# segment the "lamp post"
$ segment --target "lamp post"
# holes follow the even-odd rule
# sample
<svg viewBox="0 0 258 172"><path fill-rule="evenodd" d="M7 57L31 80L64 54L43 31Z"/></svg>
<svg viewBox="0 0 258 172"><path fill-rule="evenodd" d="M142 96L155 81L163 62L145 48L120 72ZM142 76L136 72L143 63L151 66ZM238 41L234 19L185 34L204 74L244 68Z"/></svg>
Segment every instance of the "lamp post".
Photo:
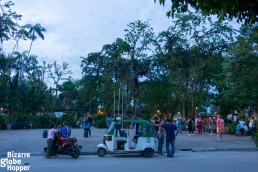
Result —
<svg viewBox="0 0 258 172"><path fill-rule="evenodd" d="M198 107L195 107L195 117L197 117L197 115Z"/></svg>

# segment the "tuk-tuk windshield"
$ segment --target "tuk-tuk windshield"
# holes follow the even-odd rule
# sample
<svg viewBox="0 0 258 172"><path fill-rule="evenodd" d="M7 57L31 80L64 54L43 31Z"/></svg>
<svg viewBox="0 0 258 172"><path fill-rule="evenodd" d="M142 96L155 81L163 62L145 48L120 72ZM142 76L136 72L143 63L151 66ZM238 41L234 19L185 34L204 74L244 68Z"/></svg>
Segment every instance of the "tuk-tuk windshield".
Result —
<svg viewBox="0 0 258 172"><path fill-rule="evenodd" d="M115 122L112 122L111 124L105 133L109 135L113 135L114 131Z"/></svg>

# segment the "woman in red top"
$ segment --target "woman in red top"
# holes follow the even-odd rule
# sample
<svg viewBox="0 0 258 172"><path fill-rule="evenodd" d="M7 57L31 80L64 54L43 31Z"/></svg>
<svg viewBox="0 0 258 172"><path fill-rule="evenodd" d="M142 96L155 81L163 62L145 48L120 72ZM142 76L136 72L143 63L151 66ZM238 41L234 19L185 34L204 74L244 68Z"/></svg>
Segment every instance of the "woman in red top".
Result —
<svg viewBox="0 0 258 172"><path fill-rule="evenodd" d="M222 141L222 136L224 129L224 120L223 120L221 115L219 113L217 116L217 142Z"/></svg>
<svg viewBox="0 0 258 172"><path fill-rule="evenodd" d="M202 134L203 122L201 118L201 116L198 120L197 124L198 130L198 134Z"/></svg>

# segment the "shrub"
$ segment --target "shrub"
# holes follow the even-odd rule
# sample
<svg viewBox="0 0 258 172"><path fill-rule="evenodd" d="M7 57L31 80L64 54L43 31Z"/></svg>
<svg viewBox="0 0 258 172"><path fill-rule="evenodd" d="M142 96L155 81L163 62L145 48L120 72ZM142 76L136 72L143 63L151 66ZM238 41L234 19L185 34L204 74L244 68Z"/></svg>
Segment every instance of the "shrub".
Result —
<svg viewBox="0 0 258 172"><path fill-rule="evenodd" d="M64 121L67 121L70 127L74 128L75 126L76 128L76 119L75 119L73 114L64 114L61 119L62 120L61 123Z"/></svg>
<svg viewBox="0 0 258 172"><path fill-rule="evenodd" d="M0 129L6 129L6 125L7 121L6 117L4 115L0 115Z"/></svg>
<svg viewBox="0 0 258 172"><path fill-rule="evenodd" d="M105 118L106 120L105 116L101 115L97 115L93 117L93 124L91 124L95 127L100 128L105 128L106 127L106 123Z"/></svg>
<svg viewBox="0 0 258 172"><path fill-rule="evenodd" d="M46 114L42 114L44 115L36 116L35 117L35 121L37 128L48 128L51 123L55 123L56 125L56 117L54 115Z"/></svg>
<svg viewBox="0 0 258 172"><path fill-rule="evenodd" d="M12 123L17 122L25 122L34 121L34 116L24 113L16 113L8 116L8 121Z"/></svg>
<svg viewBox="0 0 258 172"><path fill-rule="evenodd" d="M229 129L230 134L235 134L237 123L235 122L231 122L233 123L227 123L226 126L230 128Z"/></svg>

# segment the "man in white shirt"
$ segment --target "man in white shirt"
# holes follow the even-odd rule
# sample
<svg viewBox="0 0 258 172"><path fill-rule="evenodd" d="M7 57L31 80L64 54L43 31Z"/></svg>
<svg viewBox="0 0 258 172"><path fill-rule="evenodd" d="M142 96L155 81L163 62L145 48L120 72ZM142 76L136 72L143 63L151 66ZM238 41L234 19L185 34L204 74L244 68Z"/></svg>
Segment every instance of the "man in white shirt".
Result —
<svg viewBox="0 0 258 172"><path fill-rule="evenodd" d="M48 132L47 143L47 147L48 145L46 154L45 158L47 159L50 159L51 153L52 155L53 147L53 143L55 135L56 129L55 131L54 124L51 124L49 128L50 128Z"/></svg>

